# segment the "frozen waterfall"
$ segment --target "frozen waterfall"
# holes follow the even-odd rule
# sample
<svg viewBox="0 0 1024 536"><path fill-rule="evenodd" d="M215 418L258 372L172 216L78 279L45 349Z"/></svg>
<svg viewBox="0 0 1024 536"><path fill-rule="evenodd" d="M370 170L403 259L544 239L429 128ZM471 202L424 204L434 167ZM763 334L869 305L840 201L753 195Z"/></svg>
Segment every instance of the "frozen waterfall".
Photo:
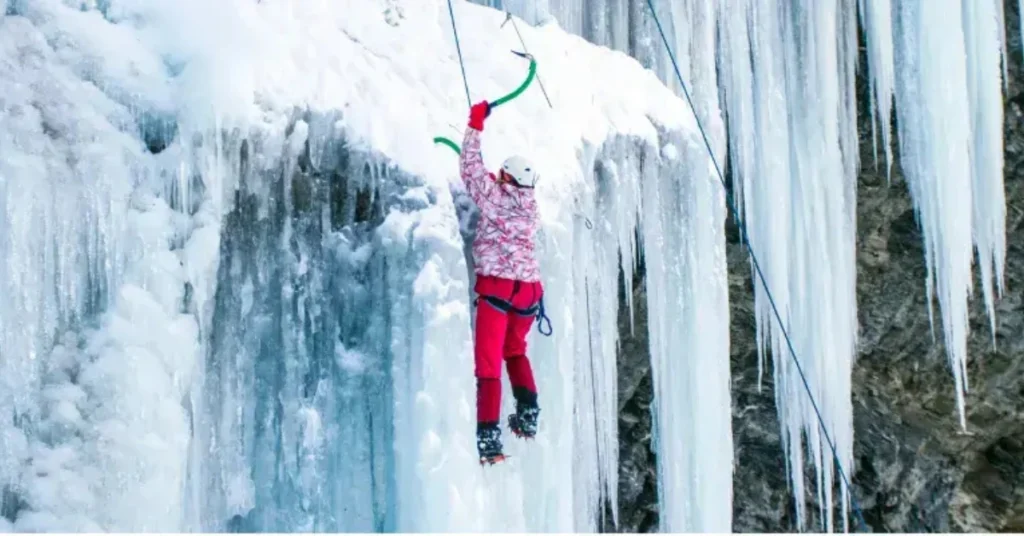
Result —
<svg viewBox="0 0 1024 536"><path fill-rule="evenodd" d="M696 126L703 125L718 161L729 166L732 192L767 285L754 281L760 365L770 365L798 527L809 529L806 499L813 494L822 530L848 529L849 493L837 474L828 435L847 476L854 468L851 375L856 349L856 183L859 166L858 107L869 111L875 164L902 168L924 236L929 299L936 299L961 422L966 427L967 302L973 291L975 259L993 333L1006 253L1001 101L1006 68L1003 6L999 0L658 0L654 3L697 109L689 109L644 0L454 0L454 11L473 100L497 98L520 83L527 65L507 51L523 48L501 9L513 12L554 106L535 87L491 115L484 137L484 157L492 169L510 152L530 154L542 170L538 192L543 223L538 245L554 336L531 335L530 352L540 389L541 435L529 444L504 434L508 463L481 469L475 451L471 234L476 216L458 181L456 158L432 137L460 138L467 109L447 4L438 0L340 0L335 2L158 0L7 0L0 10L0 407L8 417L0 425L0 531L595 531L617 516L618 471L617 390L618 326L620 294L644 260L661 530L730 532L733 483L725 195ZM868 102L858 102L854 85L863 45L869 81ZM816 411L790 354L789 342L803 367ZM502 415L513 411L507 382Z"/></svg>
<svg viewBox="0 0 1024 536"><path fill-rule="evenodd" d="M15 230L3 240L4 400L17 418L2 429L4 513L15 530L594 531L618 490L616 359L619 278L630 281L639 252L665 260L649 285L659 293L656 357L667 414L676 422L658 441L681 454L679 470L665 479L665 499L691 502L668 526L731 527L731 466L722 195L706 168L690 169L700 150L692 117L659 81L630 58L589 45L555 27L522 29L542 67L557 113L534 91L495 113L483 143L489 165L509 151L529 151L543 167L541 256L554 337L532 337L531 348L541 392L543 434L533 443L506 438L509 463L484 470L476 464L473 413L471 272L464 245L475 220L457 181L454 155L429 139L458 133L465 120L458 63L441 4L388 1L331 5L237 1L211 9L201 2L136 4L119 1L74 9L56 0L13 4L2 24L3 82L37 81L8 95L3 176L4 224ZM518 84L526 68L505 46L469 48L466 68L476 97L497 95ZM456 11L463 40L484 43L503 19L500 12L459 2ZM717 438L700 446L715 462L683 451L713 424ZM600 83L581 85L582 74L604 73ZM681 362L674 347L693 347L694 357ZM708 477L711 487L692 488L685 482Z"/></svg>

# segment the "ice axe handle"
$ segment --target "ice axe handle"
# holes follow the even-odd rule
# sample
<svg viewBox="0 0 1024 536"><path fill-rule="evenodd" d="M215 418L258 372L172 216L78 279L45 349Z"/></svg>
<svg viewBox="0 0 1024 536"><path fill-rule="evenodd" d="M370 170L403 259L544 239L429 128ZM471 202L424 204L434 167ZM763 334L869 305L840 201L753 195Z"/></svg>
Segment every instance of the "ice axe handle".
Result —
<svg viewBox="0 0 1024 536"><path fill-rule="evenodd" d="M515 51L511 52L530 61L529 73L525 81L515 90L509 94L494 101L489 104L489 111L519 96L530 84L535 77L536 73L536 62L532 55ZM442 144L447 146L457 153L461 155L460 147L453 141L441 136L433 138L433 142Z"/></svg>
<svg viewBox="0 0 1024 536"><path fill-rule="evenodd" d="M491 110L517 97L523 93L533 80L536 74L536 61L532 55L513 50L512 53L530 61L530 65L528 75L522 84L512 92L490 103Z"/></svg>

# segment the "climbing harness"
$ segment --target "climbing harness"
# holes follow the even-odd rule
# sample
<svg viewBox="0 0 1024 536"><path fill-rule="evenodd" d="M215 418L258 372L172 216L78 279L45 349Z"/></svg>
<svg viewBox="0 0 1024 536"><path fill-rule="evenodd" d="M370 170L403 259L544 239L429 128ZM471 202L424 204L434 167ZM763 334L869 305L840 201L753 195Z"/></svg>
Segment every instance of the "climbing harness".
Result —
<svg viewBox="0 0 1024 536"><path fill-rule="evenodd" d="M549 318L547 317L542 296L537 304L525 309L520 309L513 306L508 302L499 298L491 296L480 296L478 299L485 301L493 307L504 314L512 313L526 317L536 315L538 332L546 336L551 336L553 332L552 326ZM547 327L544 327L545 323Z"/></svg>
<svg viewBox="0 0 1024 536"><path fill-rule="evenodd" d="M537 304L525 309L520 309L512 305L506 301L496 297L487 295L484 295L479 298L487 302L500 312L507 314L511 312L521 316L532 316L538 312L539 306Z"/></svg>
<svg viewBox="0 0 1024 536"><path fill-rule="evenodd" d="M728 207L739 225L741 238L749 253L756 272L764 288L775 317L783 334L789 350L816 415L819 424L831 450L840 475L847 488L857 520L864 529L870 528L866 521L838 455L837 450L813 395L789 334L786 328L748 238L745 223L739 213L732 195L726 184L722 171L712 149L706 133L696 112L691 96L683 79L678 65L651 0L646 0L687 101L694 115L695 120L719 179L725 191Z"/></svg>
<svg viewBox="0 0 1024 536"><path fill-rule="evenodd" d="M536 61L534 57L528 53L515 51L513 49L512 53L530 61L529 71L525 80L514 90L508 94L488 104L491 110L516 98L522 94L529 86L536 76ZM440 143L449 147L458 154L462 154L459 147L454 141L444 137L439 136L432 139L434 143ZM467 85L467 98L468 96L468 83Z"/></svg>

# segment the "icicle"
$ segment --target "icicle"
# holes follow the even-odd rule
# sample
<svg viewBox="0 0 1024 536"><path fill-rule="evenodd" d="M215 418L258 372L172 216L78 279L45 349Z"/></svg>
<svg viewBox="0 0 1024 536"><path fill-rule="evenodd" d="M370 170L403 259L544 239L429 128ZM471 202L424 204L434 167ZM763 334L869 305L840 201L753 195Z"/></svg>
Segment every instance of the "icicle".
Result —
<svg viewBox="0 0 1024 536"><path fill-rule="evenodd" d="M790 334L812 391L806 394L787 348L775 349L776 385L788 385L787 412L781 415L784 422L790 419L788 449L800 449L799 429L807 435L812 464L817 467L828 464L821 477L825 500L822 504L822 529L832 531L831 497L833 482L832 454L821 434L823 425L837 443L839 462L849 471L852 465L852 419L849 378L851 372L855 323L855 266L853 260L854 235L849 176L844 170L839 112L844 82L838 70L839 55L836 44L840 6L837 2L799 1L784 20L786 60L790 65L803 65L802 74L796 69L787 69L787 84L793 104L791 115L794 167L789 186L793 205L790 267L791 317ZM810 402L810 396L818 403L824 422L820 424ZM802 480L801 466L794 464L792 480ZM791 21L806 21L809 31ZM845 180L822 179L845 176Z"/></svg>
<svg viewBox="0 0 1024 536"><path fill-rule="evenodd" d="M724 192L702 138L696 132L691 139L670 138L658 155L645 155L645 161L660 161L661 170L649 165L642 180L644 216L642 228L646 254L648 315L654 396L654 441L658 458L659 503L672 506L661 509L660 529L671 532L729 532L732 526L732 435L730 419L728 317L724 229ZM719 164L724 165L725 132L718 102L715 48L715 31L721 12L711 0L656 3L679 68L695 102L695 117L705 130ZM683 93L668 54L661 48L656 54L656 72L680 97ZM687 359L680 359L680 348L688 349Z"/></svg>
<svg viewBox="0 0 1024 536"><path fill-rule="evenodd" d="M823 530L833 530L832 495L836 480L833 454L821 428L823 424L836 446L838 461L848 473L852 470L852 415L850 378L856 329L854 242L855 238L855 173L858 161L852 88L855 48L853 3L843 0L807 1L779 5L761 2L733 3L722 9L728 19L722 32L723 63L731 67L722 71L729 120L737 195L742 201L747 233L768 288L755 276L756 315L760 353L769 345L774 360L775 392L782 438L800 528L806 523L804 477L805 461L813 465ZM820 424L769 300L769 291L783 319L824 422ZM848 493L840 482L844 515Z"/></svg>
<svg viewBox="0 0 1024 536"><path fill-rule="evenodd" d="M604 517L604 503L611 505L612 523L618 524L618 444L617 425L618 403L617 370L619 294L618 287L620 277L624 278L628 295L631 289L637 245L635 232L641 219L641 182L635 167L639 164L634 141L625 137L607 141L585 169L592 169L593 198L588 197L586 212L598 215L591 230L577 223L581 238L574 252L573 286L581 287L582 299L576 306L577 320L576 352L579 360L576 393L576 412L583 417L576 420L574 473L578 489L587 490L577 501L578 531L598 530L602 526L593 524Z"/></svg>
<svg viewBox="0 0 1024 536"><path fill-rule="evenodd" d="M1024 0L1018 0L1018 11L1017 9L1018 17L1018 21L1021 29L1020 33L1022 45L1024 48Z"/></svg>
<svg viewBox="0 0 1024 536"><path fill-rule="evenodd" d="M671 506L661 509L660 529L669 532L731 532L732 523L732 435L730 418L728 316L724 228L724 193L709 164L696 167L691 162L708 161L702 141L678 139L673 144L686 149L677 156L662 152L662 170L651 165L642 179L645 215L643 230L646 257L650 346L654 392L654 443L658 457L659 503Z"/></svg>
<svg viewBox="0 0 1024 536"><path fill-rule="evenodd" d="M891 179L892 150L891 125L894 77L892 19L892 11L891 0L859 0L862 24L865 28L866 42L868 53L868 70L873 91L870 92L872 109L878 114L872 117L873 128L877 123L881 131L885 157L886 173L887 179Z"/></svg>
<svg viewBox="0 0 1024 536"><path fill-rule="evenodd" d="M760 97L767 97L765 93L758 94L756 90L770 86L771 82L762 80L760 84L755 85L753 67L751 63L752 51L756 45L751 38L757 39L748 29L748 19L753 19L755 7L746 0L726 0L720 10L721 58L722 71L721 75L724 108L729 124L730 153L735 204L744 212L739 217L744 221L753 221L757 214L754 203L746 202L747 196L753 194L755 170L759 146L756 142L757 126L765 124L755 120L756 112L772 109L767 105L755 108L754 101ZM756 319L758 362L758 381L759 389L761 384L767 347L767 331L763 330L762 318L759 310ZM762 228L748 229L751 240ZM759 282L755 281L755 292L763 292ZM779 138L760 138L763 142L768 143ZM773 101L757 100L762 103L769 104ZM751 26L756 29L756 19Z"/></svg>
<svg viewBox="0 0 1024 536"><path fill-rule="evenodd" d="M837 7L836 36L839 75L840 125L839 140L845 173L844 183L848 186L846 193L850 206L856 206L856 186L860 163L860 148L857 124L856 77L859 49L857 35L857 11L856 0L840 0ZM851 217L855 215L854 211L850 213Z"/></svg>
<svg viewBox="0 0 1024 536"><path fill-rule="evenodd" d="M1002 295L1005 252L1005 201L1003 179L1003 104L1000 80L999 54L1002 50L1000 32L1001 0L969 0L963 2L964 32L967 63L967 86L970 103L971 132L972 136L971 161L973 168L972 223L985 304L989 316L991 333L994 346L996 325L994 294ZM993 291L993 278L997 284Z"/></svg>
<svg viewBox="0 0 1024 536"><path fill-rule="evenodd" d="M996 11L998 36L1000 48L1000 53L1002 61L1002 67L1003 89L1005 92L1008 88L1008 80L1009 76L1008 69L1008 48L1006 28L1006 19L1004 5L1002 1L995 1L994 6Z"/></svg>
<svg viewBox="0 0 1024 536"><path fill-rule="evenodd" d="M954 377L957 404L961 426L965 428L964 401L966 382L967 298L971 291L971 230L973 199L971 183L971 124L969 112L970 96L968 89L961 4L958 0L907 0L899 4L896 39L897 107L902 166L907 179L924 236L929 304L936 296L939 303L947 352Z"/></svg>

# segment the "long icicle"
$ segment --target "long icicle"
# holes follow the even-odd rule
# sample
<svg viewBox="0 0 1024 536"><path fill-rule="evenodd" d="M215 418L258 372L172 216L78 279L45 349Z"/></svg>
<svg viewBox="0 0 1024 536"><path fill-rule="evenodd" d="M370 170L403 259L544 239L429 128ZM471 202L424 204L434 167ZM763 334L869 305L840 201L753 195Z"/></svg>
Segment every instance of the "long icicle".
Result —
<svg viewBox="0 0 1024 536"><path fill-rule="evenodd" d="M808 395L806 399L795 397L790 397L805 406L809 404L812 414L817 421L820 436L828 445L831 451L833 460L845 487L849 490L850 484L847 473L844 469L844 461L852 458L848 444L852 438L852 430L846 430L847 426L843 424L841 432L844 438L844 452L840 454L831 432L830 427L824 416L822 406L818 405L817 398L822 394L820 386L812 387L807 376L815 370L806 371L797 355L793 340L787 328L788 323L784 321L777 304L768 288L766 279L751 244L747 238L747 230L742 219L738 218L738 211L731 195L726 188L727 206L738 220L741 228L741 238L750 253L752 264L756 275L765 289L765 294L776 321L788 354L792 357L792 364L795 368L797 373L794 377L801 380L794 385L801 385ZM680 69L651 0L647 0L647 4L651 12L671 61L676 75L687 101L695 115L697 124L709 156L723 188L726 187L724 176L696 110L686 84L683 79ZM863 518L860 506L855 496L851 494L850 496L858 522L864 529L869 527ZM836 23L835 14L830 18L822 16L823 12L819 12L817 21L827 23L831 20L832 25ZM797 450L797 460L802 466L802 461ZM789 362L779 359L776 364ZM815 337L814 333L803 335L809 337ZM832 53L835 53L835 44L833 40ZM814 8L812 3L805 7ZM818 444L818 453L822 450ZM838 140L838 133L833 137ZM830 409L825 405L825 412ZM842 161L835 158L836 163ZM848 381L844 380L844 384L848 385ZM792 20L791 16L786 20ZM835 33L831 33L834 39ZM848 408L852 413L852 408Z"/></svg>

